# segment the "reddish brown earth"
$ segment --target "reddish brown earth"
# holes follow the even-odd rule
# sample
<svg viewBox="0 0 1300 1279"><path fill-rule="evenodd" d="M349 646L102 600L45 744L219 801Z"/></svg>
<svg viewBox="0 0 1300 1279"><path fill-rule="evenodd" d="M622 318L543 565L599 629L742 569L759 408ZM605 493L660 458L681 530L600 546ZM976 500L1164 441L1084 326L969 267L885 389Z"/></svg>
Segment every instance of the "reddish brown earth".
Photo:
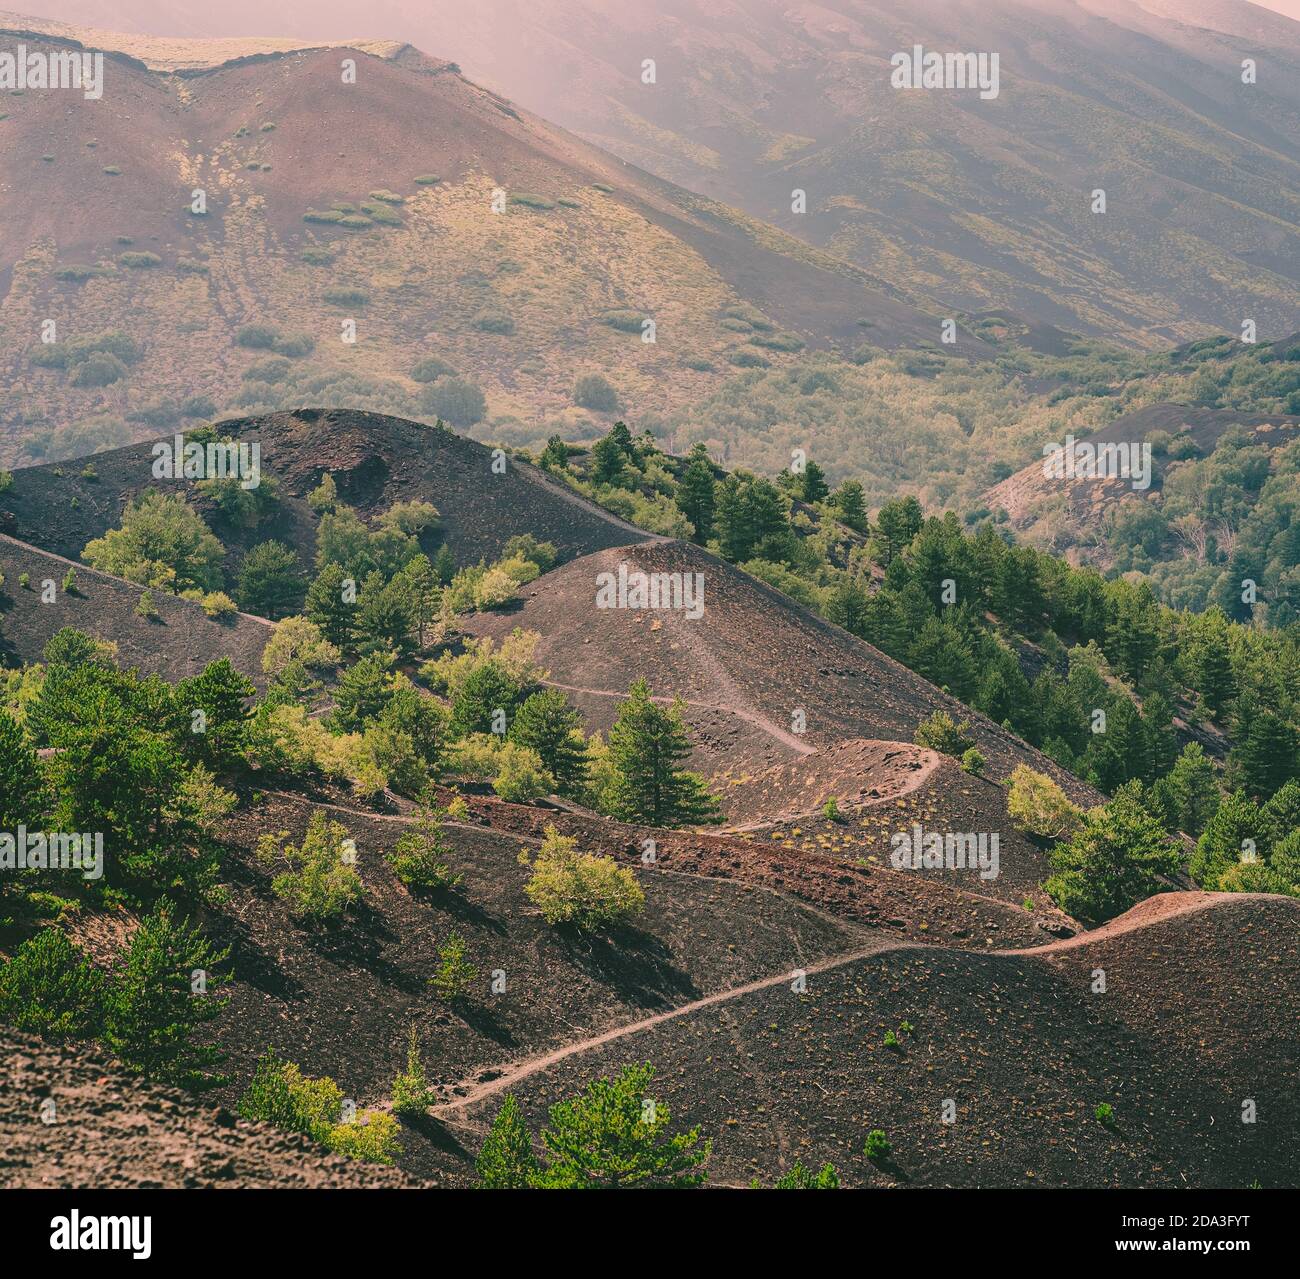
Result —
<svg viewBox="0 0 1300 1279"><path fill-rule="evenodd" d="M79 1047L65 1049L1 1027L0 1046L4 1061L0 1100L0 1188L353 1188L410 1187L420 1184L401 1171L334 1155L304 1137L241 1119L227 1109L177 1090L142 1082L94 1051ZM54 1123L42 1121L42 1108L54 1103Z"/></svg>

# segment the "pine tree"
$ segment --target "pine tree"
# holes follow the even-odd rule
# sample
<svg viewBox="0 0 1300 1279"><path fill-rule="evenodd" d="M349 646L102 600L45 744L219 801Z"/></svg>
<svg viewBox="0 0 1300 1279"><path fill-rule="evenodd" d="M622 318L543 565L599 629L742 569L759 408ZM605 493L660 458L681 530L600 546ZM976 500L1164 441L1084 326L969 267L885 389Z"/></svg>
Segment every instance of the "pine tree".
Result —
<svg viewBox="0 0 1300 1279"><path fill-rule="evenodd" d="M240 610L275 620L296 613L302 601L303 593L300 564L292 549L272 539L251 548L242 563L235 592Z"/></svg>
<svg viewBox="0 0 1300 1279"><path fill-rule="evenodd" d="M540 1171L518 1101L512 1094L508 1093L475 1162L479 1189L524 1189L534 1185Z"/></svg>
<svg viewBox="0 0 1300 1279"><path fill-rule="evenodd" d="M716 510L716 488L713 467L702 447L697 446L681 476L675 496L675 503L690 522L693 530L693 541L702 545L712 536Z"/></svg>
<svg viewBox="0 0 1300 1279"><path fill-rule="evenodd" d="M812 504L822 501L829 495L830 491L825 479L825 474L816 462L808 460L805 464L798 488L799 495L805 503Z"/></svg>
<svg viewBox="0 0 1300 1279"><path fill-rule="evenodd" d="M865 534L870 530L863 486L859 481L850 479L845 481L837 488L832 496L832 501L840 521L848 527L861 534Z"/></svg>
<svg viewBox="0 0 1300 1279"><path fill-rule="evenodd" d="M1163 888L1165 879L1177 874L1181 860L1179 852L1159 821L1145 809L1138 786L1126 786L1102 809L1083 814L1082 825L1067 842L1057 845L1049 854L1054 873L1043 885L1060 907L1071 915L1093 922L1107 921Z"/></svg>
<svg viewBox="0 0 1300 1279"><path fill-rule="evenodd" d="M0 707L0 831L15 832L19 825L34 825L43 815L46 803L39 760L34 750L28 743L21 727L7 711Z"/></svg>
<svg viewBox="0 0 1300 1279"><path fill-rule="evenodd" d="M521 704L509 729L510 739L537 752L547 770L555 780L561 795L572 795L580 791L587 781L586 750L581 731L582 719L560 690L546 689L532 694Z"/></svg>
<svg viewBox="0 0 1300 1279"><path fill-rule="evenodd" d="M553 1105L540 1139L549 1159L538 1183L547 1188L688 1188L701 1186L706 1179L702 1167L709 1157L712 1143L701 1139L698 1129L676 1134L669 1134L670 1112L664 1104L647 1098L645 1093L655 1071L648 1065L626 1067L616 1078L594 1080L581 1097Z"/></svg>
<svg viewBox="0 0 1300 1279"><path fill-rule="evenodd" d="M1300 771L1300 741L1294 728L1273 711L1260 707L1253 698L1242 698L1237 711L1238 743L1232 759L1239 769L1241 780L1248 794L1262 799L1271 795Z"/></svg>
<svg viewBox="0 0 1300 1279"><path fill-rule="evenodd" d="M304 613L319 629L324 639L339 648L349 648L352 641L356 619L355 582L351 591L346 591L347 573L339 564L331 561L325 565L307 591Z"/></svg>
<svg viewBox="0 0 1300 1279"><path fill-rule="evenodd" d="M609 755L616 776L614 817L661 827L720 822L717 802L698 775L677 767L692 752L682 715L683 704L679 701L666 708L653 702L648 683L643 679L633 683L609 735Z"/></svg>
<svg viewBox="0 0 1300 1279"><path fill-rule="evenodd" d="M222 971L230 950L216 951L198 930L174 919L169 905L161 905L141 922L112 978L107 998L104 1043L126 1065L152 1078L200 1092L225 1082L207 1069L225 1056L217 1045L193 1041L200 1027L217 1018L229 1001L214 994L230 977Z"/></svg>

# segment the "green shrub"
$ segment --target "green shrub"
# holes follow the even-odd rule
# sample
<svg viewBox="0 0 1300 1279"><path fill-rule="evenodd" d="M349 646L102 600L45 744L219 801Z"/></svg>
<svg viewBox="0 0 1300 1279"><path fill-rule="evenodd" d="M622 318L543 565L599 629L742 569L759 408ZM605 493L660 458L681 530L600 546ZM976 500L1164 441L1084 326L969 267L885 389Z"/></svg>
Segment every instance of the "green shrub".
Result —
<svg viewBox="0 0 1300 1279"><path fill-rule="evenodd" d="M361 307L369 304L369 296L363 289L345 286L337 286L325 289L322 294L323 300L333 305L349 307Z"/></svg>
<svg viewBox="0 0 1300 1279"><path fill-rule="evenodd" d="M541 848L531 862L526 852L520 854L520 864L531 866L532 873L525 887L525 893L550 925L570 925L582 931L604 930L626 922L640 914L644 909L645 895L632 870L618 865L612 858L577 852L577 839L561 835L553 826L547 826Z"/></svg>
<svg viewBox="0 0 1300 1279"><path fill-rule="evenodd" d="M339 823L328 820L323 810L313 811L302 845L288 843L288 832L265 834L258 841L257 851L259 859L266 863L281 861L289 866L272 880L272 891L287 903L292 913L311 921L332 921L341 917L346 910L360 900L364 891L360 877L349 859L355 860L355 849L346 829Z"/></svg>
<svg viewBox="0 0 1300 1279"><path fill-rule="evenodd" d="M454 376L456 371L453 367L437 357L427 357L418 361L411 371L411 376L415 381L423 383L431 383L445 376Z"/></svg>
<svg viewBox="0 0 1300 1279"><path fill-rule="evenodd" d="M0 1020L22 1031L57 1040L90 1038L98 1036L103 1018L104 977L58 927L49 926L21 944L8 962L0 962Z"/></svg>
<svg viewBox="0 0 1300 1279"><path fill-rule="evenodd" d="M1008 812L1017 829L1045 839L1061 839L1079 827L1082 815L1080 809L1070 801L1061 787L1049 777L1021 763L1010 775L1007 799Z"/></svg>
<svg viewBox="0 0 1300 1279"><path fill-rule="evenodd" d="M883 1129L873 1129L868 1133L864 1147L864 1156L870 1161L877 1161L889 1157L892 1152L892 1147Z"/></svg>
<svg viewBox="0 0 1300 1279"><path fill-rule="evenodd" d="M590 374L579 378L576 383L573 396L574 402L577 406L596 412L613 414L619 411L619 398L613 386L600 374Z"/></svg>
<svg viewBox="0 0 1300 1279"><path fill-rule="evenodd" d="M429 1082L420 1054L416 1029L412 1026L409 1038L406 1069L395 1077L392 1089L392 1109L396 1115L412 1115L422 1113L435 1101L437 1095Z"/></svg>
<svg viewBox="0 0 1300 1279"><path fill-rule="evenodd" d="M121 253L117 259L122 266L133 269L142 269L155 267L161 264L162 260L160 256L154 253L146 251L135 251Z"/></svg>
<svg viewBox="0 0 1300 1279"><path fill-rule="evenodd" d="M497 757L498 770L493 780L493 789L502 800L514 803L526 803L552 793L555 788L555 779L544 766L538 753L530 748L507 742L503 746Z"/></svg>
<svg viewBox="0 0 1300 1279"><path fill-rule="evenodd" d="M515 333L515 324L513 318L499 310L489 309L478 312L474 317L472 323L475 328L481 331L501 335L507 335Z"/></svg>
<svg viewBox="0 0 1300 1279"><path fill-rule="evenodd" d="M984 756L976 747L972 746L963 752L961 756L961 767L963 771L974 776L982 776L984 772L986 761Z"/></svg>
<svg viewBox="0 0 1300 1279"><path fill-rule="evenodd" d="M457 377L448 376L440 379L426 388L421 399L424 409L454 426L469 427L482 420L486 412L486 400L481 390L470 382Z"/></svg>
<svg viewBox="0 0 1300 1279"><path fill-rule="evenodd" d="M400 1152L398 1123L392 1116L375 1111L362 1112L350 1121L342 1122L345 1098L336 1082L328 1077L315 1078L304 1075L295 1063L283 1062L270 1051L260 1059L253 1078L237 1106L242 1117L270 1123L286 1131L300 1133L341 1154L373 1162L392 1164Z"/></svg>
<svg viewBox="0 0 1300 1279"><path fill-rule="evenodd" d="M439 948L437 966L429 984L438 997L449 1003L455 1003L466 999L478 978L478 970L467 960L465 940L453 931Z"/></svg>
<svg viewBox="0 0 1300 1279"><path fill-rule="evenodd" d="M419 811L415 824L404 832L386 859L401 882L414 890L433 892L452 888L461 882L463 876L451 870L446 859L450 850L443 837L440 815L434 808L422 807Z"/></svg>
<svg viewBox="0 0 1300 1279"><path fill-rule="evenodd" d="M969 733L971 726L967 720L957 724L947 711L936 711L919 725L914 736L914 744L960 759L963 754L975 744Z"/></svg>
<svg viewBox="0 0 1300 1279"><path fill-rule="evenodd" d="M832 1164L827 1161L816 1174L804 1167L801 1161L796 1161L793 1167L774 1183L773 1189L840 1189L840 1181L836 1170Z"/></svg>

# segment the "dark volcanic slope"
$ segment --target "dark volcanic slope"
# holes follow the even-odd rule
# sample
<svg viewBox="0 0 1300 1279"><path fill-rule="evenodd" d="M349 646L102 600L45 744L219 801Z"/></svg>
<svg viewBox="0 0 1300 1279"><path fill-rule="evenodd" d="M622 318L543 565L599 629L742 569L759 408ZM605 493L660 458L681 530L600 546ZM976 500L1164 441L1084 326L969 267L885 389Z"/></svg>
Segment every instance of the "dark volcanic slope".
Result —
<svg viewBox="0 0 1300 1279"><path fill-rule="evenodd" d="M10 665L39 662L47 641L62 627L73 627L117 646L120 664L175 681L198 673L208 662L229 656L236 668L261 684L261 653L272 632L270 623L240 613L222 621L207 617L199 604L162 592L152 593L159 620L149 620L134 613L143 588L77 564L75 593L64 592L62 584L71 562L0 535L0 573L5 578L0 590L0 660ZM55 583L55 602L41 603L44 581ZM22 573L28 573L31 584L25 588L18 583Z"/></svg>
<svg viewBox="0 0 1300 1279"><path fill-rule="evenodd" d="M522 605L515 610L473 619L477 633L501 636L517 625L541 633L538 657L556 683L579 691L571 694L596 726L609 725L630 682L644 675L657 694L676 694L706 709L705 750L696 754L699 767L713 750L713 768L758 768L850 738L909 741L919 723L938 708L969 719L992 776L1005 777L1019 761L1055 776L1074 794L1086 800L1095 794L1010 733L973 712L871 646L812 616L775 590L692 545L656 541L584 557L546 575L524 589ZM617 571L624 560L630 571L703 573L705 614L692 622L680 610L642 611L596 608L597 574ZM806 732L792 732L798 711L805 716ZM715 726L723 715L731 721L725 737Z"/></svg>
<svg viewBox="0 0 1300 1279"><path fill-rule="evenodd" d="M800 1157L808 1165L833 1160L848 1185L1027 1186L1295 1186L1300 1006L1300 902L1276 897L1177 894L1154 899L1094 934L1027 954L975 955L925 947L887 951L809 976L807 995L795 995L785 982L670 1020L568 1058L508 1084L538 1125L545 1105L632 1061L651 1061L658 1071L652 1095L669 1106L675 1125L697 1125L714 1139L711 1181L744 1185L754 1174L770 1180ZM505 1091L443 1114L472 1150ZM871 1128L886 1130L893 1157L873 1167L862 1156L863 1139ZM1092 1112L1101 1101L1114 1106L1114 1127L1102 1126ZM885 1047L884 1035L911 1022L898 1050ZM1091 993L1097 967L1106 971L1107 994ZM1243 1101L1255 1102L1257 1123L1242 1123ZM955 1104L955 1123L942 1122L945 1098Z"/></svg>
<svg viewBox="0 0 1300 1279"><path fill-rule="evenodd" d="M227 1110L197 1101L187 1093L142 1082L92 1051L59 1048L7 1028L0 1028L0 1052L5 1062L0 1087L0 1188L323 1188L412 1187L419 1184L400 1171L333 1155L304 1137L240 1119ZM42 1106L54 1102L55 1123L42 1122Z"/></svg>
<svg viewBox="0 0 1300 1279"><path fill-rule="evenodd" d="M510 536L527 532L554 543L563 559L649 536L587 502L528 465L508 458L504 473L493 472L493 450L448 430L439 431L401 418L352 410L303 410L220 422L219 433L261 443L261 468L279 483L279 511L252 531L224 526L209 504L195 494L192 481L175 481L175 491L187 494L237 556L247 545L274 537L291 544L309 566L314 548L314 519L304 499L326 471L333 475L342 501L357 507L363 516L377 515L396 502L417 499L433 502L441 514L440 526L426 537L429 547L445 542L461 564L496 556ZM152 480L152 440L95 456L96 481L81 479L76 465L42 465L15 470L13 487L0 496L0 515L7 533L57 554L76 558L88 542L119 524L123 507L132 496L151 487L166 489L173 482Z"/></svg>

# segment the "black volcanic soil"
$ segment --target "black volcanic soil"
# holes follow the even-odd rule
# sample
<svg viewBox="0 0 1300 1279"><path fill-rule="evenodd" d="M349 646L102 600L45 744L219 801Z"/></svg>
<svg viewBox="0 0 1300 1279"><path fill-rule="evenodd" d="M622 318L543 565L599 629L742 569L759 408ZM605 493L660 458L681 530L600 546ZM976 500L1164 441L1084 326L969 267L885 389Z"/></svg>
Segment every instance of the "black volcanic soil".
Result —
<svg viewBox="0 0 1300 1279"><path fill-rule="evenodd" d="M0 1087L0 1188L342 1188L411 1187L419 1184L401 1171L334 1155L304 1137L240 1119L229 1110L166 1087L145 1083L90 1049L58 1047L6 1028L0 1028L0 1052L5 1060ZM42 1122L42 1106L53 1101L55 1123Z"/></svg>
<svg viewBox="0 0 1300 1279"><path fill-rule="evenodd" d="M241 613L222 620L208 618L199 604L159 591L152 593L159 621L136 616L135 609L143 588L77 564L75 593L65 593L61 587L71 562L0 535L0 573L5 578L0 590L0 661L9 664L38 663L46 643L58 629L70 626L117 645L120 665L162 675L172 682L197 674L209 662L228 655L236 667L260 685L263 681L260 655L272 631L270 623ZM53 580L57 594L53 603L41 603L43 581ZM31 584L23 589L18 580L25 571Z"/></svg>
<svg viewBox="0 0 1300 1279"><path fill-rule="evenodd" d="M872 861L843 848L772 840L763 832L734 835L662 830L620 823L579 811L562 812L466 797L473 817L492 827L540 838L548 824L579 840L579 847L640 864L646 839L653 839L659 868L768 887L900 939L987 950L1003 946L1032 947L1078 931L1079 925L1054 906L1036 887L1041 854L1033 849L1023 868L1009 869L1006 856L998 880L985 881L968 870L932 871L894 870L884 855ZM1021 905L1026 895L1035 899L1032 912ZM1021 854L1012 846L1010 861ZM1032 892L1020 887L1032 881Z"/></svg>
<svg viewBox="0 0 1300 1279"><path fill-rule="evenodd" d="M595 1047L510 1083L536 1127L549 1103L630 1062L650 1060L658 1069L652 1095L671 1109L674 1126L697 1125L715 1140L709 1179L715 1184L746 1184L753 1175L769 1181L799 1158L808 1166L833 1161L847 1185L984 1186L1292 1186L1300 1180L1292 1144L1300 1114L1295 1028L1300 1015L1300 903L1284 898L1176 894L1156 899L1106 929L1047 952L979 955L925 947L888 950L809 977L806 995L777 984ZM502 1090L441 1116L472 1149L500 1103ZM883 1128L894 1154L873 1166L861 1154L866 1133ZM1098 1123L1093 1110L1102 1101L1114 1106L1113 1126ZM904 1020L912 1025L895 1050L883 1042ZM1096 968L1107 971L1107 994L1090 993ZM1242 1123L1243 1100L1255 1100L1257 1123ZM955 1123L941 1121L947 1098L955 1102Z"/></svg>
<svg viewBox="0 0 1300 1279"><path fill-rule="evenodd" d="M787 597L697 547L681 542L649 542L582 557L524 588L519 607L476 617L468 624L473 633L501 637L516 625L541 633L537 656L558 686L596 691L574 698L596 727L607 728L617 713L618 698L634 679L645 676L656 694L679 694L688 701L728 713L741 721L708 767L708 752L697 749L694 765L709 773L725 767L755 771L808 750L855 738L909 742L921 721L939 708L972 723L972 733L987 760L989 776L1003 779L1022 761L1056 778L1077 801L1095 804L1098 794L1036 750L864 642L802 610ZM617 571L624 560L630 571L701 573L704 579L704 614L692 621L680 610L640 611L595 607L598 574ZM793 733L795 712L804 713L805 733Z"/></svg>
<svg viewBox="0 0 1300 1279"><path fill-rule="evenodd" d="M233 553L226 575L232 577L247 547L273 537L295 548L306 570L311 567L315 544L315 519L304 499L327 471L333 475L342 501L357 508L363 517L377 516L396 502L420 499L435 504L441 515L440 525L425 536L426 550L446 542L460 565L496 557L510 537L527 532L555 544L562 560L650 537L591 504L527 464L508 458L505 473L493 473L493 450L448 430L438 431L400 418L358 411L306 409L217 423L220 434L260 442L262 470L280 484L278 510L252 530L227 526L189 480L175 481L175 490L189 499ZM128 500L147 489L172 485L152 478L153 441L95 455L96 481L83 480L72 462L16 469L12 487L0 497L1 531L44 550L76 560L88 542L118 525Z"/></svg>

